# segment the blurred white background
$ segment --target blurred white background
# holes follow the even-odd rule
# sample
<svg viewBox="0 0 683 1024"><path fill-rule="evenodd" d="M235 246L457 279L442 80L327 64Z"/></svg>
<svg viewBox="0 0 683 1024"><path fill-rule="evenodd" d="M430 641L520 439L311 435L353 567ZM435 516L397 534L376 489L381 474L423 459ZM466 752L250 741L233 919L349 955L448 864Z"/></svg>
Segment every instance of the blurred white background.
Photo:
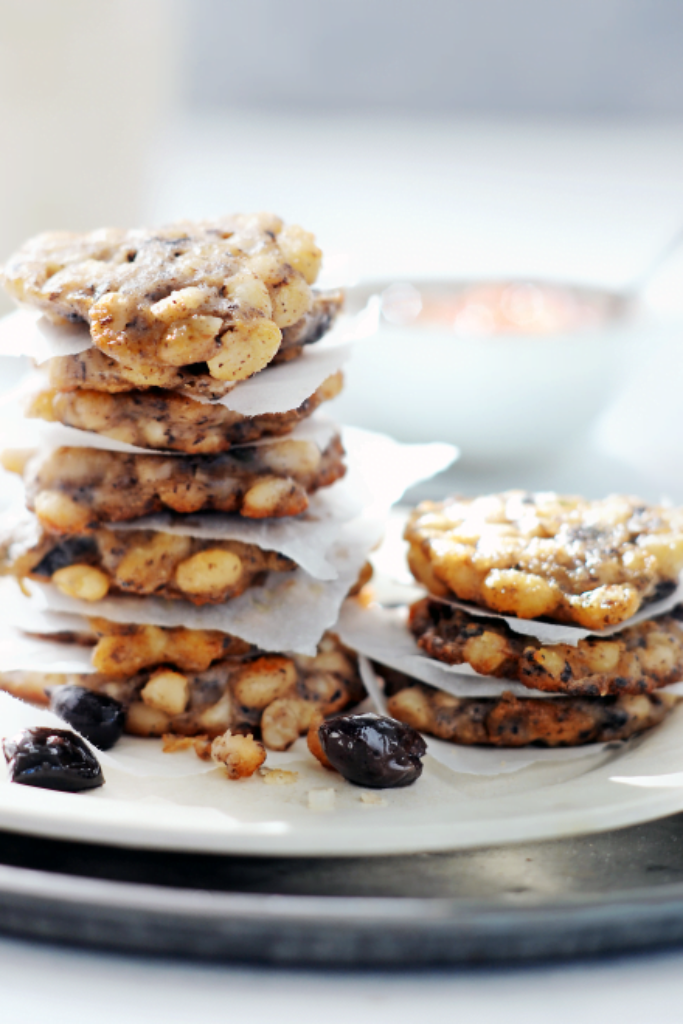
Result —
<svg viewBox="0 0 683 1024"><path fill-rule="evenodd" d="M627 286L683 223L683 8L673 0L576 0L571 5L532 0L348 0L338 5L302 0L226 0L0 0L0 107L4 152L0 167L0 260L30 233L51 228L82 228L218 214L229 210L269 208L316 231L332 277L407 280L428 276L479 278L555 278L616 288ZM454 475L434 486L471 490L515 484L602 493L616 488L683 500L683 417L679 412L683 293L683 260L673 261L649 296L661 323L644 331L638 345L614 353L613 372L604 368L604 420L587 434L579 381L575 415L566 414L565 444L541 458L532 442L492 467L467 452ZM337 411L347 420L391 429L399 402L429 423L435 402L429 380L445 376L439 350L417 335L414 361L405 371L413 392L407 397L383 386L381 360L371 387L367 360L359 359ZM454 410L464 392L480 394L502 439L508 426L489 397L501 367L485 356L477 374L448 372ZM519 392L519 417L552 400L552 393L540 395L525 354L510 388ZM581 362L579 375L596 391L595 366ZM18 368L10 361L1 369L5 386L17 376ZM615 378L626 382L616 395Z"/></svg>

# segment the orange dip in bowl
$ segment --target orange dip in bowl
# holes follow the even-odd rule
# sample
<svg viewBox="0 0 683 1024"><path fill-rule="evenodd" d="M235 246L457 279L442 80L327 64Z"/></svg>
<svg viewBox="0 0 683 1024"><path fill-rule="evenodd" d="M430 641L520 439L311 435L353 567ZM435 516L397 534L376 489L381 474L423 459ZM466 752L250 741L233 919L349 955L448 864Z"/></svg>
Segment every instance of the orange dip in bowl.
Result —
<svg viewBox="0 0 683 1024"><path fill-rule="evenodd" d="M546 283L515 281L515 282L456 284L451 286L430 284L417 286L410 284L392 284L382 292L382 313L388 322L398 326L416 325L451 329L458 337L476 337L510 335L547 336L580 332L600 326L624 313L624 302L615 294Z"/></svg>

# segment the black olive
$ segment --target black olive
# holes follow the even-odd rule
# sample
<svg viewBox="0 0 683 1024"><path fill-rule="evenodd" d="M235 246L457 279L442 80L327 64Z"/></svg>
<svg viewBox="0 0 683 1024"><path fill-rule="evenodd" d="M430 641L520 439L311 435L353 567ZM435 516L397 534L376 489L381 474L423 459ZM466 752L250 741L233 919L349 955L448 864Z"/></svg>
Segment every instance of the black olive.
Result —
<svg viewBox="0 0 683 1024"><path fill-rule="evenodd" d="M102 750L110 749L120 738L124 729L125 713L123 705L113 698L77 685L66 685L53 689L51 696L50 709L80 733L95 746Z"/></svg>
<svg viewBox="0 0 683 1024"><path fill-rule="evenodd" d="M390 718L369 713L360 715L339 715L321 724L319 731L319 738L324 752L331 764L345 778L354 784L370 788L390 788L410 785L421 775L423 766L420 759L426 752L426 744L418 732L411 727Z"/></svg>
<svg viewBox="0 0 683 1024"><path fill-rule="evenodd" d="M14 737L2 741L5 758L10 768L12 781L20 784L70 792L92 789L103 785L104 779L99 762L81 737L67 730L40 727L25 730Z"/></svg>

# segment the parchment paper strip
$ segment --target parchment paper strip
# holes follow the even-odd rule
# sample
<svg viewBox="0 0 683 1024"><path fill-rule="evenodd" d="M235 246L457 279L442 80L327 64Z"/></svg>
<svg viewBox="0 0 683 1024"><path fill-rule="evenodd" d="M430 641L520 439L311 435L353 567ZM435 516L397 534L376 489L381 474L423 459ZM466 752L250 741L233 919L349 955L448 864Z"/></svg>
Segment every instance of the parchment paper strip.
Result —
<svg viewBox="0 0 683 1024"><path fill-rule="evenodd" d="M52 323L45 317L33 310L20 309L0 319L0 356L26 356L41 364L54 357L80 353L90 347L92 343L88 328L84 325L70 326L58 326Z"/></svg>
<svg viewBox="0 0 683 1024"><path fill-rule="evenodd" d="M1 671L6 672L21 670L26 671L43 671L47 672L89 674L94 671L91 662L91 649L83 645L61 643L27 635L18 630L5 627L0 638L0 659Z"/></svg>
<svg viewBox="0 0 683 1024"><path fill-rule="evenodd" d="M286 412L297 407L317 389L327 377L339 370L350 356L353 344L367 341L377 332L381 305L380 297L373 297L365 308L353 317L341 317L332 329L321 341L306 347L299 358L267 369L238 385L218 402L241 415L253 416L268 413Z"/></svg>
<svg viewBox="0 0 683 1024"><path fill-rule="evenodd" d="M476 617L501 619L514 631L523 635L532 636L548 644L565 643L574 646L578 645L579 641L589 636L608 637L640 622L655 618L672 610L675 606L683 601L683 582L679 581L678 586L668 597L660 601L653 602L640 609L635 615L621 623L601 630L590 630L570 625L521 619L515 617L507 616L454 599L432 598L461 609Z"/></svg>

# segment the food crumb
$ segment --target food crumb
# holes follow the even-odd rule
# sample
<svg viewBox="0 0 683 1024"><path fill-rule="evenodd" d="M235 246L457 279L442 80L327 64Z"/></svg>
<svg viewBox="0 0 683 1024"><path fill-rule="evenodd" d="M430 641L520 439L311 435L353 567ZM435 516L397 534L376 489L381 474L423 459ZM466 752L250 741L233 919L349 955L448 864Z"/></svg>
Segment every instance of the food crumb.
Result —
<svg viewBox="0 0 683 1024"><path fill-rule="evenodd" d="M172 734L164 734L162 737L162 749L163 753L175 753L193 748L199 758L203 760L211 760L211 741L208 736L202 734L197 736L183 736Z"/></svg>
<svg viewBox="0 0 683 1024"><path fill-rule="evenodd" d="M368 806L388 806L388 801L378 794L371 792L362 792L359 798L361 803Z"/></svg>
<svg viewBox="0 0 683 1024"><path fill-rule="evenodd" d="M194 738L193 744L196 755L201 759L207 761L212 761L211 750L212 740L207 736L201 735Z"/></svg>
<svg viewBox="0 0 683 1024"><path fill-rule="evenodd" d="M376 600L376 594L372 585L366 583L355 596L355 600L364 608L370 607Z"/></svg>
<svg viewBox="0 0 683 1024"><path fill-rule="evenodd" d="M266 750L262 743L256 741L252 735L233 734L229 729L225 734L217 737L211 742L211 758L218 765L225 769L227 776L232 779L248 778L253 775L266 759Z"/></svg>
<svg viewBox="0 0 683 1024"><path fill-rule="evenodd" d="M162 749L163 753L174 753L194 747L194 737L181 736L170 734L164 734L162 737Z"/></svg>
<svg viewBox="0 0 683 1024"><path fill-rule="evenodd" d="M327 789L313 789L308 792L308 806L311 811L318 812L325 812L333 810L335 806L336 796L335 789L329 788Z"/></svg>
<svg viewBox="0 0 683 1024"><path fill-rule="evenodd" d="M272 785L286 785L295 783L298 779L298 772L284 770L282 769L263 769L259 772L265 784Z"/></svg>

